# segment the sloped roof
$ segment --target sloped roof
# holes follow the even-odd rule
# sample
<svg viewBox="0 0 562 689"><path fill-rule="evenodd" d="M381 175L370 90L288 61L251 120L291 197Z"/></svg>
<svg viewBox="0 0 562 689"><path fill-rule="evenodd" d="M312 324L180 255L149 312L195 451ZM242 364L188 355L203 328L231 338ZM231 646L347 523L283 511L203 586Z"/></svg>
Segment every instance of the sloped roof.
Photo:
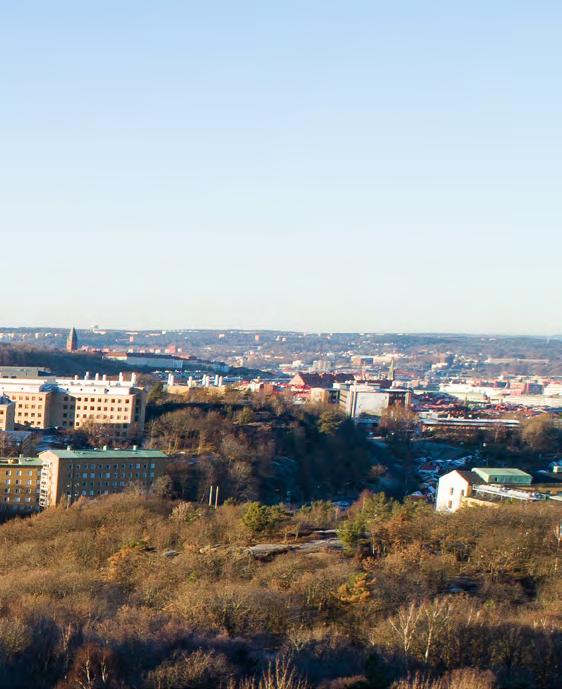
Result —
<svg viewBox="0 0 562 689"><path fill-rule="evenodd" d="M468 470L462 470L456 469L456 473L463 477L469 484L474 485L478 485L486 483L480 476L472 471Z"/></svg>

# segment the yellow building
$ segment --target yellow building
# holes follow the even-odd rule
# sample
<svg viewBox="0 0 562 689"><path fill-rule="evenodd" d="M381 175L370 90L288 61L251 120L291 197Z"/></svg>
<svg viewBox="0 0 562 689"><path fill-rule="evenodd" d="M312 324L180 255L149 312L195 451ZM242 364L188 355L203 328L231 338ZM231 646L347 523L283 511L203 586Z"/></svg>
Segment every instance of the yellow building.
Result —
<svg viewBox="0 0 562 689"><path fill-rule="evenodd" d="M41 494L40 503L42 507L52 506L63 502L69 504L82 497L90 497L123 492L129 485L136 484L147 489L151 486L155 479L163 475L169 458L165 453L155 450L139 450L135 446L131 449L117 450L104 449L98 450L48 450L40 453L39 458L43 466L41 477Z"/></svg>
<svg viewBox="0 0 562 689"><path fill-rule="evenodd" d="M55 427L66 429L77 429L94 424L109 426L111 430L111 437L116 440L133 440L142 436L144 430L146 399L145 391L136 385L136 379L134 373L129 381L125 381L121 374L118 380L110 380L103 376L65 379L52 376L34 379L0 379L0 395L15 403L14 421L17 426L41 429Z"/></svg>
<svg viewBox="0 0 562 689"><path fill-rule="evenodd" d="M20 457L16 458L0 459L0 504L3 511L23 513L31 513L39 510L40 484L41 473L43 462L37 458Z"/></svg>
<svg viewBox="0 0 562 689"><path fill-rule="evenodd" d="M15 403L6 397L0 397L0 431L13 431L15 422L15 411L16 407Z"/></svg>

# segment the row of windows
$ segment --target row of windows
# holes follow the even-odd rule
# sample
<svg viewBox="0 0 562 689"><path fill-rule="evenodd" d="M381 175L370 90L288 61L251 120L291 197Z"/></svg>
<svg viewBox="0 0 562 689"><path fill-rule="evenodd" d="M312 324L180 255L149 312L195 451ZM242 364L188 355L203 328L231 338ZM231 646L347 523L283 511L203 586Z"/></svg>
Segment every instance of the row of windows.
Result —
<svg viewBox="0 0 562 689"><path fill-rule="evenodd" d="M25 485L33 485L33 481L30 479L25 481ZM15 479L14 484L15 485L22 485L22 483L19 479ZM5 481L5 485L10 485L11 483L11 479L6 479ZM40 479L36 479L35 483L40 483Z"/></svg>
<svg viewBox="0 0 562 689"><path fill-rule="evenodd" d="M118 400L114 398L100 397L77 397L70 400L76 403L89 403L118 404L130 404L130 399L128 398ZM69 397L64 397L65 402L69 401Z"/></svg>
<svg viewBox="0 0 562 689"><path fill-rule="evenodd" d="M13 502L17 503L21 502L21 497L17 496L13 498ZM33 501L34 500L30 497L26 497L24 501L28 503ZM5 498L4 496L4 502L10 502L11 500L10 496L6 496Z"/></svg>
<svg viewBox="0 0 562 689"><path fill-rule="evenodd" d="M12 469L8 469L4 471L6 476L11 476L12 474ZM15 475L18 476L22 476L23 474L23 470L15 470ZM27 470L27 475L32 476L34 470Z"/></svg>
<svg viewBox="0 0 562 689"><path fill-rule="evenodd" d="M121 425L124 433L129 426L128 422L123 424L111 424L114 429L117 429L117 426ZM76 421L74 425L76 426L74 427L79 427L81 423L80 421ZM88 419L92 418L93 417L89 416Z"/></svg>
<svg viewBox="0 0 562 689"><path fill-rule="evenodd" d="M85 405L82 406L77 404L76 409L78 411L100 411L98 412L104 411L108 411L127 412L128 410L121 407L103 406L105 407L90 405L91 406Z"/></svg>
<svg viewBox="0 0 562 689"><path fill-rule="evenodd" d="M100 479L105 478L111 478L111 472L107 472L103 474L87 473L82 473L81 478L85 479L90 478L94 479L96 478ZM113 475L114 479L119 477L119 472L114 472ZM147 477L147 471L143 472L142 471L142 475L145 479ZM126 473L125 472L121 473L121 478L126 478ZM150 477L154 477L154 471L150 471ZM137 478L141 472L137 472L136 474ZM132 477L132 473L130 473L128 477Z"/></svg>
<svg viewBox="0 0 562 689"><path fill-rule="evenodd" d="M12 490L9 488L5 488L4 491L5 494L9 494L13 493L16 494L23 493L30 494L34 491L30 488L23 489L15 488L16 489ZM33 492L39 493L39 489L38 488Z"/></svg>
<svg viewBox="0 0 562 689"><path fill-rule="evenodd" d="M114 487L118 486L123 487L129 484L134 480L140 480L142 479L147 480L147 476L145 473L142 477L138 474L134 475L136 476L130 475L129 480L115 481L90 481L74 482L74 489L78 490L79 486L86 487L88 486L93 487L97 486L99 487L104 486L109 487L110 485ZM65 487L66 487L67 491L72 488L72 483L67 483ZM152 479L155 477L151 474L150 478ZM124 475L122 478L126 478Z"/></svg>
<svg viewBox="0 0 562 689"><path fill-rule="evenodd" d="M108 464L105 465L101 464L90 463L92 464L87 464L79 465L81 464L74 465L74 470L87 469L96 469L96 468L100 470L114 468L112 469L125 468L128 466L129 469L141 469L141 463L117 464L112 465ZM149 468L154 469L156 465L153 463L148 464L142 464L143 469ZM70 473L71 469L69 467L68 472Z"/></svg>
<svg viewBox="0 0 562 689"><path fill-rule="evenodd" d="M86 412L74 414L74 418L78 419L81 418L85 419L89 418L117 420L127 420L128 416L125 414L110 414L109 416L106 414L93 414ZM68 414L63 412L63 419L68 418Z"/></svg>

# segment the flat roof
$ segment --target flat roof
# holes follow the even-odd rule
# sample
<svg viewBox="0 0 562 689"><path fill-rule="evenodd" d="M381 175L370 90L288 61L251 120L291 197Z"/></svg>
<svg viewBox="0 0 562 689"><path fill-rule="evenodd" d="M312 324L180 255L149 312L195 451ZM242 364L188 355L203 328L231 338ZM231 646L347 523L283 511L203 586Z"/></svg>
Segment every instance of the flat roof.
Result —
<svg viewBox="0 0 562 689"><path fill-rule="evenodd" d="M485 474L494 474L506 476L531 477L532 478L530 474L519 469L515 468L491 467L476 467L471 470L481 472Z"/></svg>
<svg viewBox="0 0 562 689"><path fill-rule="evenodd" d="M42 466L44 463L44 461L37 457L12 457L10 458L0 457L0 466L5 467L13 467L29 465L36 466Z"/></svg>
<svg viewBox="0 0 562 689"><path fill-rule="evenodd" d="M136 457L149 459L150 458L168 458L168 455L158 450L150 450L136 449L138 450L132 449L117 450L111 449L106 450L102 449L92 450L72 450L50 449L40 453L40 457L46 453L50 453L55 455L60 458L77 459L98 459L111 458L116 459L123 458Z"/></svg>

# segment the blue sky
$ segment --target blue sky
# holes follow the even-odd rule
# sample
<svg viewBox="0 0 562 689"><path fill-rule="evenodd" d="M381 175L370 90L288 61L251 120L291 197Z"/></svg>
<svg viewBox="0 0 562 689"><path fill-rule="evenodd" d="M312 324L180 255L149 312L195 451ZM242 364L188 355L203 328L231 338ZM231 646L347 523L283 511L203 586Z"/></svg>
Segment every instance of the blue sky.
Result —
<svg viewBox="0 0 562 689"><path fill-rule="evenodd" d="M128 327L228 327L332 330L497 332L550 334L562 331L562 175L561 2L535 1L399 2L308 0L276 2L103 1L85 2L6 0L0 3L0 229L3 281L11 298L2 301L2 324Z"/></svg>

